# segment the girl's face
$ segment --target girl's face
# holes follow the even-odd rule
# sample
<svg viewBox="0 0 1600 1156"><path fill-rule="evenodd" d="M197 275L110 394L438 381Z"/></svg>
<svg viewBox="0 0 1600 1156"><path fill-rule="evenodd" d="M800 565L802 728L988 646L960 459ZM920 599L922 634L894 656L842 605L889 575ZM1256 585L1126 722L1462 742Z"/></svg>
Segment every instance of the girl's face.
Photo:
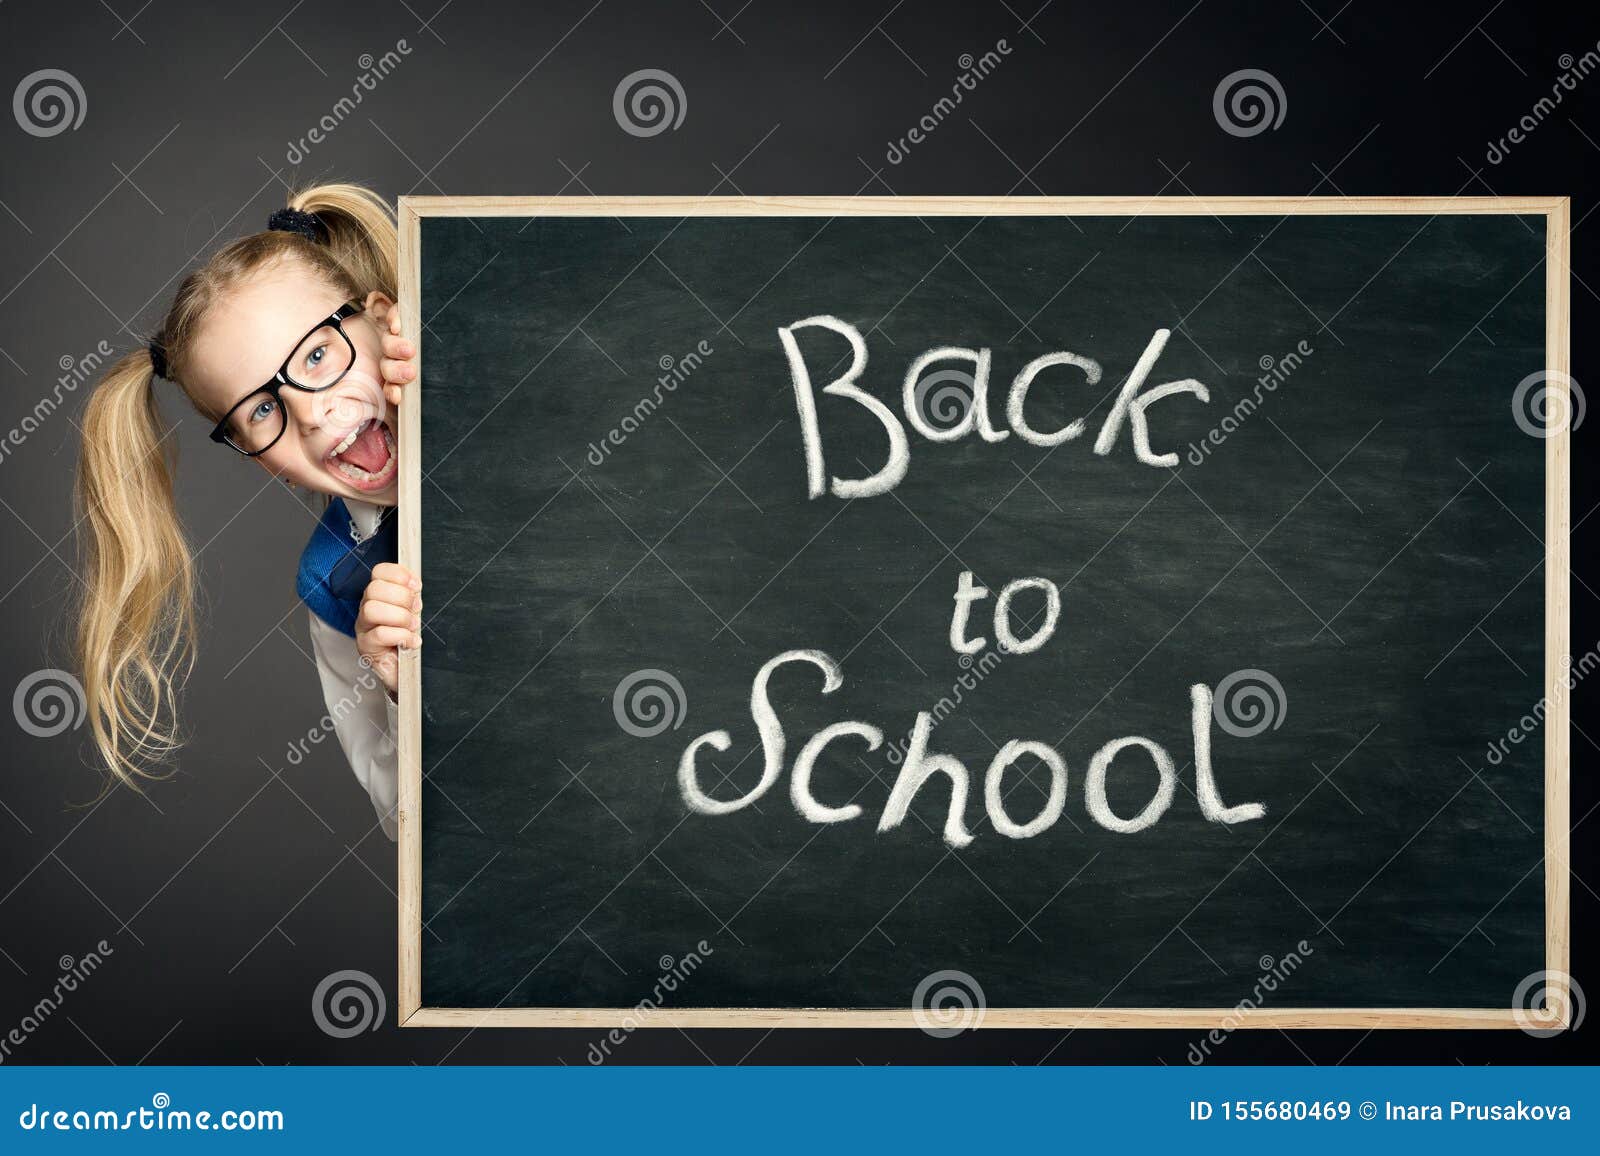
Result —
<svg viewBox="0 0 1600 1156"><path fill-rule="evenodd" d="M290 357L289 378L311 384L350 356L348 348L330 328L308 343L302 340L348 300L336 286L298 260L285 259L268 266L238 286L208 313L187 359L185 384L193 400L215 421L231 411L230 428L267 441L280 426L283 434L254 460L276 477L314 491L386 505L396 504L397 464L394 411L384 398L380 373L381 333L394 302L376 291L363 300L364 311L341 322L355 358L338 382L314 393L284 385L276 399L259 391Z"/></svg>

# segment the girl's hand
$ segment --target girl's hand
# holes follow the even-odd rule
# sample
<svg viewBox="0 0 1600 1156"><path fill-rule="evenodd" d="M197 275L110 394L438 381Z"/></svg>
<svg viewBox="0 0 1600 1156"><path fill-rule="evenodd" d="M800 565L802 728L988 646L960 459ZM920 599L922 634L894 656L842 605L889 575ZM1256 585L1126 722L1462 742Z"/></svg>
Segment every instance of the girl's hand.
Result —
<svg viewBox="0 0 1600 1156"><path fill-rule="evenodd" d="M397 406L401 404L403 385L415 380L417 369L415 362L416 351L414 345L402 336L399 308L397 304L388 310L387 317L387 331L381 338L383 354L380 365L385 397L392 404Z"/></svg>
<svg viewBox="0 0 1600 1156"><path fill-rule="evenodd" d="M398 691L398 650L421 647L421 582L397 564L383 563L373 568L372 579L366 589L355 626L358 653L377 675L391 697Z"/></svg>

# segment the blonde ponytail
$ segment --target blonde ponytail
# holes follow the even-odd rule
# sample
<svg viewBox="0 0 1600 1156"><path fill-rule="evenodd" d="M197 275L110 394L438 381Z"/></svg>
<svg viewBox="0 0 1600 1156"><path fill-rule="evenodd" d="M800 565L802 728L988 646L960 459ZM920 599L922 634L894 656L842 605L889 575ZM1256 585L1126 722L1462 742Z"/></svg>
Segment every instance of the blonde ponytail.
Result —
<svg viewBox="0 0 1600 1156"><path fill-rule="evenodd" d="M363 293L378 289L392 299L397 299L397 232L393 212L385 202L370 190L354 184L330 184L307 189L291 197L288 208L317 215L329 235L325 245Z"/></svg>
<svg viewBox="0 0 1600 1156"><path fill-rule="evenodd" d="M183 387L186 364L196 335L212 308L244 279L279 261L298 260L353 299L376 291L397 298L397 234L393 212L377 194L354 184L329 184L291 195L287 208L317 216L317 241L297 231L271 229L243 236L225 246L183 280L151 349L128 354L114 365L94 391L85 410L77 496L88 527L86 583L78 623L78 654L94 742L115 779L135 786L179 746L175 694L193 664L196 643L194 565L175 506L172 479L175 456L152 389L156 373Z"/></svg>
<svg viewBox="0 0 1600 1156"><path fill-rule="evenodd" d="M172 482L173 450L153 392L154 373L149 353L140 349L115 363L93 392L85 409L77 495L88 528L86 584L78 622L78 652L92 735L101 756L116 778L133 786L178 745L174 691L193 663L195 632L193 562L176 509Z"/></svg>

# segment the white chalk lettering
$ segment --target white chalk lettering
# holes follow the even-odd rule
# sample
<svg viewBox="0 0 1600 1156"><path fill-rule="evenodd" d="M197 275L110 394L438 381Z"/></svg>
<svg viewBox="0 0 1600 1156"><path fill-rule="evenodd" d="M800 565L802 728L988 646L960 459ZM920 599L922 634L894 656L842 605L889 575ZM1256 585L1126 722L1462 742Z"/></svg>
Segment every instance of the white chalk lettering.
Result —
<svg viewBox="0 0 1600 1156"><path fill-rule="evenodd" d="M732 742L726 729L709 732L691 741L681 757L678 770L679 787L686 804L693 812L711 815L729 814L753 803L768 791L783 771L785 738L782 726L767 697L767 685L774 671L790 662L808 662L824 672L823 694L833 693L843 684L840 669L831 657L818 650L791 650L779 654L761 667L752 685L751 710L764 753L764 768L759 782L746 794L730 801L717 800L704 793L699 786L695 763L696 752L703 746L710 745L719 752L726 751Z"/></svg>
<svg viewBox="0 0 1600 1156"><path fill-rule="evenodd" d="M1053 635L1060 617L1061 603L1059 588L1050 580L1040 577L1029 577L1012 581L1003 588L993 610L993 627L1000 652L1008 654L1027 654L1037 650ZM986 635L974 639L967 636L972 604L988 597L989 588L975 584L972 571L962 571L959 577L950 627L949 640L952 649L960 654L975 655L985 648L988 641ZM1025 640L1017 638L1011 628L1011 603L1015 596L1026 590L1039 590L1045 595L1045 619Z"/></svg>
<svg viewBox="0 0 1600 1156"><path fill-rule="evenodd" d="M1061 606L1059 590L1053 582L1040 576L1013 580L1003 588L995 604L993 624L999 649L1004 653L1025 654L1038 650L1053 634L1060 616ZM1013 633L1010 626L1010 603L1016 594L1029 589L1043 590L1046 600L1046 615L1044 623L1026 640L1019 640Z"/></svg>
<svg viewBox="0 0 1600 1156"><path fill-rule="evenodd" d="M833 477L830 491L839 498L868 497L888 492L903 479L909 467L909 445L903 428L889 409L854 384L866 367L868 355L864 338L854 326L830 315L816 315L779 329L779 337L788 358L805 448L809 498L816 498L824 492L825 464L814 395L809 370L792 332L797 329L817 326L845 336L852 348L852 364L845 374L822 388L824 394L846 397L862 405L882 423L889 440L887 459L878 471L867 478L850 480Z"/></svg>
<svg viewBox="0 0 1600 1156"><path fill-rule="evenodd" d="M1067 786L1067 772L1065 762L1053 748L1038 742L1012 740L1002 747L990 764L985 777L985 803L988 816L997 833L1012 839L1030 838L1046 830L1058 820L1064 808ZM1031 754L1045 763L1051 774L1051 785L1045 805L1034 819L1024 824L1016 824L1005 811L1001 786L1004 770L1024 754Z"/></svg>
<svg viewBox="0 0 1600 1156"><path fill-rule="evenodd" d="M1125 834L1137 833L1151 827L1170 807L1176 787L1176 771L1171 757L1159 744L1139 736L1128 736L1108 743L1095 753L1091 761L1085 784L1085 799L1088 812L1097 823L1108 830ZM1159 782L1156 792L1144 809L1132 819L1122 819L1112 811L1106 793L1108 772L1117 754L1129 746L1138 746L1148 752L1158 772Z"/></svg>
<svg viewBox="0 0 1600 1156"><path fill-rule="evenodd" d="M1096 385L1102 377L1102 367L1093 360L1068 352L1060 352L1041 356L1024 367L1014 379L1008 398L1007 414L1009 424L1023 440L1035 446L1052 447L1077 438L1084 430L1086 423L1081 417L1052 433L1044 433L1034 430L1026 421L1024 409L1027 394L1035 377L1045 368L1060 364L1070 364L1083 369L1088 386Z"/></svg>
<svg viewBox="0 0 1600 1156"><path fill-rule="evenodd" d="M1171 755L1160 744L1136 734L1108 741L1091 757L1084 782L1084 803L1088 816L1103 829L1133 835L1153 827L1173 805L1178 776ZM1067 760L1052 746L1037 741L1012 739L1000 747L984 772L983 810L997 835L1014 840L1033 838L1054 827L1064 812L1068 788ZM749 806L770 790L785 769L786 736L768 697L768 684L777 670L791 662L815 666L823 675L822 694L831 694L843 686L841 666L822 650L798 649L783 652L761 667L752 682L750 708L765 759L759 782L731 801L711 798L700 788L695 756L704 746L725 752L732 745L728 730L710 731L691 740L679 760L678 777L683 800L692 813L725 816ZM888 794L876 828L881 835L901 827L919 793L935 778L949 780L949 796L941 832L942 840L953 849L967 848L976 838L965 817L973 780L967 766L956 756L928 750L936 718L928 711L917 711L899 773ZM847 738L861 739L870 753L883 747L884 731L865 721L844 720L822 727L802 745L791 768L790 797L797 813L809 823L834 824L862 817L865 808L852 799L837 805L819 801L814 784L817 761L835 741ZM1210 738L1213 691L1206 684L1194 684L1189 693L1199 807L1206 820L1231 825L1264 817L1266 806L1255 802L1229 806L1223 803L1213 770ZM1159 777L1153 794L1136 815L1126 819L1113 811L1108 798L1108 777L1119 754L1136 746L1148 756ZM1026 756L1038 760L1049 772L1050 784L1044 804L1031 819L1019 822L1005 807L1004 774Z"/></svg>
<svg viewBox="0 0 1600 1156"><path fill-rule="evenodd" d="M883 742L883 732L877 728L864 723L847 721L830 725L817 733L806 743L797 756L791 777L791 798L796 808L803 817L814 823L834 823L856 818L863 812L859 804L830 807L819 802L812 793L811 779L816 759L825 747L836 738L847 735L865 738L869 751L876 751Z"/></svg>
<svg viewBox="0 0 1600 1156"><path fill-rule="evenodd" d="M991 351L986 348L979 350L955 347L942 347L927 351L912 362L904 378L902 394L904 410L908 421L915 430L930 441L951 442L958 440L977 426L984 441L994 442L1009 436L1007 432L994 430L987 419L987 390L991 361ZM972 375L973 396L960 421L948 429L939 429L928 422L916 397L916 388L923 372L930 365L940 360L970 360L974 367Z"/></svg>
<svg viewBox="0 0 1600 1156"><path fill-rule="evenodd" d="M866 340L855 326L830 314L818 314L777 329L787 359L800 423L809 498L829 493L841 498L869 498L892 491L909 472L911 451L905 426L884 404L858 385L870 360ZM1039 430L1028 422L1025 410L1029 391L1043 370L1067 365L1081 372L1086 385L1097 386L1104 373L1099 361L1067 350L1048 352L1026 363L1013 378L1006 397L1007 430L995 428L989 415L988 391L992 373L992 350L947 344L926 350L911 361L901 381L901 399L907 425L926 440L937 443L957 442L977 430L983 442L998 443L1015 432L1023 442L1049 449L1082 437L1088 420L1081 416L1052 431ZM865 477L847 479L828 475L815 387L795 331L816 327L841 335L850 345L851 357L847 371L821 388L822 394L847 398L868 411L882 426L888 442L883 465ZM1123 384L1093 444L1093 452L1101 458L1111 453L1124 423L1129 426L1134 457L1142 464L1156 468L1174 468L1180 460L1175 452L1158 453L1152 446L1147 410L1158 401L1185 392L1209 404L1209 389L1191 377L1143 389L1171 334L1167 329L1157 330ZM941 378L965 378L961 372L950 368L924 377L926 370L940 362L970 362L972 395L955 423L945 429L933 424L918 390Z"/></svg>
<svg viewBox="0 0 1600 1156"><path fill-rule="evenodd" d="M966 829L963 816L969 788L969 772L960 761L949 755L927 753L927 745L932 723L928 712L918 712L909 749L878 825L878 832L890 830L903 821L916 794L933 775L942 773L951 780L950 802L943 830L944 842L957 849L970 845L973 837Z"/></svg>
<svg viewBox="0 0 1600 1156"><path fill-rule="evenodd" d="M979 653L987 644L987 636L968 640L966 633L972 602L988 598L988 588L974 584L972 572L963 570L959 577L950 629L950 646L958 653L972 655Z"/></svg>
<svg viewBox="0 0 1600 1156"><path fill-rule="evenodd" d="M1095 442L1094 452L1104 457L1113 447L1125 414L1130 422L1136 456L1143 464L1170 469L1179 463L1176 452L1156 455L1150 445L1148 424L1145 411L1153 402L1180 392L1190 392L1209 404L1209 392L1203 384L1191 378L1161 385L1138 397L1139 392L1161 354L1170 335L1170 330L1160 329L1155 334L1126 381Z"/></svg>
<svg viewBox="0 0 1600 1156"><path fill-rule="evenodd" d="M1262 818L1265 813L1264 805L1256 802L1229 806L1224 804L1216 784L1211 757L1211 727L1213 719L1213 695L1210 687L1202 683L1191 686L1191 717L1198 798L1203 816L1209 821L1230 824Z"/></svg>

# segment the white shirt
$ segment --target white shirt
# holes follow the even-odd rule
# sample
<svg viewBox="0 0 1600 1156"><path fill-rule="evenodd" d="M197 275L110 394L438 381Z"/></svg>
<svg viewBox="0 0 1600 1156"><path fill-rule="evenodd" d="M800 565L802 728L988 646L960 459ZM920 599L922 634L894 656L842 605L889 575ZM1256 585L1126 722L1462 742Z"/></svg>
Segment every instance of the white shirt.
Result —
<svg viewBox="0 0 1600 1156"><path fill-rule="evenodd" d="M361 663L354 639L310 613L310 635L329 719L354 774L369 796L385 834L392 840L397 839L398 765L398 718L396 702L392 701L375 672ZM383 507L346 498L345 504L362 541L376 531Z"/></svg>

